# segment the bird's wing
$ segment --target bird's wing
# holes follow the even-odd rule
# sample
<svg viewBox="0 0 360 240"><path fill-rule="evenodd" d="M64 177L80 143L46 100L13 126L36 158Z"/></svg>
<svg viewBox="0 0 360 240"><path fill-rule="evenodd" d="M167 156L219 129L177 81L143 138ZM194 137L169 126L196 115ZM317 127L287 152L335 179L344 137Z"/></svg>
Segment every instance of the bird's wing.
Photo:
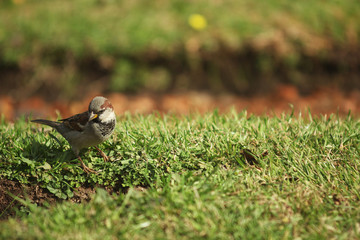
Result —
<svg viewBox="0 0 360 240"><path fill-rule="evenodd" d="M64 125L71 129L81 132L83 131L89 119L89 116L87 111L79 114L77 114L68 118L59 120L59 121L63 122Z"/></svg>

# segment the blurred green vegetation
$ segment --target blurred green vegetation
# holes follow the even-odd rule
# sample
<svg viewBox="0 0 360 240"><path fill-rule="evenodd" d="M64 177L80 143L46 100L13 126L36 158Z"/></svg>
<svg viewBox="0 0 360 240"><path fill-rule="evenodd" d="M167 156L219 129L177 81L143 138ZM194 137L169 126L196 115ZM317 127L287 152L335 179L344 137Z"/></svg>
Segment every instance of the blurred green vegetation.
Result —
<svg viewBox="0 0 360 240"><path fill-rule="evenodd" d="M135 92L144 89L157 92L176 89L198 88L212 90L231 90L238 93L245 92L259 86L260 82L267 86L276 79L281 78L296 84L306 84L307 76L302 72L327 71L348 72L359 67L359 61L350 55L359 53L360 19L358 15L360 8L360 2L355 0L331 0L325 1L307 0L295 2L286 0L256 1L247 0L185 1L181 0L167 1L159 0L155 1L85 0L64 1L24 0L0 1L0 71L4 74L1 81L15 81L12 87L26 86L29 94L45 91L61 92L69 97L77 94L73 87L92 81L104 81L103 91L128 91ZM201 18L193 21L188 20L195 14Z"/></svg>

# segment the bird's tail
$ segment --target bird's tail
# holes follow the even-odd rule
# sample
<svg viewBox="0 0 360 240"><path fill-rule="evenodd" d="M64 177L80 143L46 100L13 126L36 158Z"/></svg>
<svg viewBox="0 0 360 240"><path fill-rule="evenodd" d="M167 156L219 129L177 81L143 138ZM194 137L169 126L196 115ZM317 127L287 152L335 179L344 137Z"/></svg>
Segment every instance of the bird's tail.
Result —
<svg viewBox="0 0 360 240"><path fill-rule="evenodd" d="M56 129L57 129L57 128L60 124L61 123L52 121L48 120L42 119L37 119L35 120L31 120L31 122L42 124L47 125Z"/></svg>

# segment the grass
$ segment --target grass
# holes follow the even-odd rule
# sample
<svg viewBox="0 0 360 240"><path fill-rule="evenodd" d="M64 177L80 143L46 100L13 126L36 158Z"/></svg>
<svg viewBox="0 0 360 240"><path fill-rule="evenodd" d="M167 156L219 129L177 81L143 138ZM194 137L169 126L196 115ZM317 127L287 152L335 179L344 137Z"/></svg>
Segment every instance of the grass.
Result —
<svg viewBox="0 0 360 240"><path fill-rule="evenodd" d="M296 69L314 71L324 61L325 67L334 60L339 69L345 72L358 64L351 58L346 58L349 50L356 55L359 44L360 26L358 15L360 7L359 0L333 0L323 1L309 0L296 2L275 0L263 2L247 0L210 1L159 1L148 3L141 1L80 0L72 1L50 1L7 0L0 2L0 66L9 72L11 81L14 69L24 75L21 84L26 85L27 91L36 92L47 86L54 90L54 94L61 92L63 97L67 95L76 96L73 85L80 85L90 79L97 80L107 78L109 88L104 90L131 91L145 89L151 91L164 91L174 85L184 88L196 81L205 81L212 90L219 89L219 85L226 89L247 92L247 84L251 84L255 73L264 73L266 77L283 69L290 70L292 83L300 82ZM202 29L197 30L189 24L189 18L194 14L201 14L208 24ZM222 84L224 77L236 82L229 87ZM233 66L229 68L220 63L224 60L229 61ZM194 80L184 81L183 73L190 78L195 75ZM211 72L203 77L204 72ZM300 80L307 83L306 78Z"/></svg>
<svg viewBox="0 0 360 240"><path fill-rule="evenodd" d="M100 187L90 202L79 204L66 201L49 206L40 207L24 201L26 209L18 212L18 216L2 222L0 226L0 239L111 239L115 238L138 239L316 239L356 239L360 237L359 164L360 121L351 117L341 118L334 115L317 117L284 115L280 117L264 117L249 116L244 112L233 112L223 115L214 112L202 116L195 115L179 117L168 115L126 115L119 119L116 131L112 139L100 147L114 160L105 164L95 151L85 152L83 159L96 170L103 170L99 175L85 175L70 152L66 153L69 147L61 137L58 142L46 131L38 131L34 125L22 120L12 125L3 122L0 127L1 134L0 177L27 183L36 184L53 192L60 198L69 198L78 186L113 186L120 183L127 190L125 194L109 194ZM257 163L250 162L251 158L244 151L255 156Z"/></svg>
<svg viewBox="0 0 360 240"><path fill-rule="evenodd" d="M57 1L49 2L41 0L31 2L26 0L19 4L12 4L7 1L2 2L0 43L3 47L18 44L16 49L3 48L5 59L17 59L27 54L31 54L44 48L65 49L71 52L77 57L81 57L90 51L100 55L119 53L129 55L151 50L161 53L172 54L176 46L187 41L191 38L195 38L210 51L214 51L218 46L218 37L227 45L236 48L241 48L244 41L255 38L259 35L270 35L274 31L281 29L287 34L291 34L287 28L291 26L298 35L296 40L305 45L310 44L303 34L313 34L325 38L332 38L342 43L355 40L347 36L347 30L359 35L360 27L356 9L360 7L358 1L348 0L340 2L333 0L322 3L312 0L295 3L290 3L284 0L280 1L254 2L248 0L238 1L233 0L226 3L202 1L192 2L181 1L159 2L146 4L142 1L123 2L111 1L89 1L79 0L71 2ZM195 13L201 14L207 20L207 24L203 31L196 31L188 22L188 18ZM221 11L228 11L228 14L220 14ZM38 48L34 48L32 44L38 44Z"/></svg>

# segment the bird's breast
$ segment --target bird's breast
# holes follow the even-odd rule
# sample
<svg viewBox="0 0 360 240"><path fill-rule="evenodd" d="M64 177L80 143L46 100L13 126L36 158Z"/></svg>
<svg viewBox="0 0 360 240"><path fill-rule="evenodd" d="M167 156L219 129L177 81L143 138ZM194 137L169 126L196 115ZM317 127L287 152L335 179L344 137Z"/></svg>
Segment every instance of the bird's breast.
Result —
<svg viewBox="0 0 360 240"><path fill-rule="evenodd" d="M114 118L113 120L106 122L102 122L98 123L96 127L96 131L103 137L106 138L111 135L113 131L115 128L116 122Z"/></svg>

